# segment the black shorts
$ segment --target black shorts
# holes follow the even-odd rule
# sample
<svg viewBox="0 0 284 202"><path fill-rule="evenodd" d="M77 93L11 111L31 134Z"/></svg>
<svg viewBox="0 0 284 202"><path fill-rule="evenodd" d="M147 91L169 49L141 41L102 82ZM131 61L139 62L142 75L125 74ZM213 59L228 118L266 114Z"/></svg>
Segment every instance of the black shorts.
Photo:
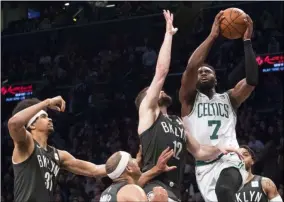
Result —
<svg viewBox="0 0 284 202"><path fill-rule="evenodd" d="M153 188L155 187L159 187L159 186L164 188L167 192L168 194L168 198L172 199L168 201L179 202L181 201L177 195L175 194L174 193L173 189L170 187L166 185L162 182L158 180L153 180L155 181L152 181L146 184L143 189L144 189L145 192L147 196L148 200L149 200L149 199L153 193Z"/></svg>

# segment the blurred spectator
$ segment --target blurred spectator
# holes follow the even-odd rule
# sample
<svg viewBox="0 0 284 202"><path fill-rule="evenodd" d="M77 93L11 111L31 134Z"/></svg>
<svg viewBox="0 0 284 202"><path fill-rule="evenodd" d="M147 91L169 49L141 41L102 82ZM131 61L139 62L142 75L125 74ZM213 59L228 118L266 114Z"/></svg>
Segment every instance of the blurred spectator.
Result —
<svg viewBox="0 0 284 202"><path fill-rule="evenodd" d="M278 53L280 50L280 45L278 41L277 41L275 37L271 37L271 38L268 45L268 53Z"/></svg>
<svg viewBox="0 0 284 202"><path fill-rule="evenodd" d="M153 68L156 63L157 59L157 54L153 48L149 47L148 47L143 54L142 59L144 67L145 68Z"/></svg>
<svg viewBox="0 0 284 202"><path fill-rule="evenodd" d="M257 153L260 153L261 151L264 147L263 143L259 140L255 138L257 137L253 136L255 135L251 135L249 138L250 141L248 142L248 146L252 149Z"/></svg>

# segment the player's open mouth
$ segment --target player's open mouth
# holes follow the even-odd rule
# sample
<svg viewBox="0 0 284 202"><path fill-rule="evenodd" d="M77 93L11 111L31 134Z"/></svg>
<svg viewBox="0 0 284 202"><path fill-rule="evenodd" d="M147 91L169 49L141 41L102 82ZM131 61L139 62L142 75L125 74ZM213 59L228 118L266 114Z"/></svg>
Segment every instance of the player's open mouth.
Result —
<svg viewBox="0 0 284 202"><path fill-rule="evenodd" d="M201 78L201 81L204 82L208 81L208 79L206 78Z"/></svg>

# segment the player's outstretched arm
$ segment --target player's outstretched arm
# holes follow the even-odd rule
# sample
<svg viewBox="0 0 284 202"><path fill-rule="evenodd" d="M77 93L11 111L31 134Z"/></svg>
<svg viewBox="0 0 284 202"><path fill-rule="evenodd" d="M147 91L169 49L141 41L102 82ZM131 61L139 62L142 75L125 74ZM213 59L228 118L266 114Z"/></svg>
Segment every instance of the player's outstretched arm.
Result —
<svg viewBox="0 0 284 202"><path fill-rule="evenodd" d="M268 178L263 177L261 183L262 183L262 187L264 192L267 196L270 202L283 202L283 200L282 200L280 195L279 194L276 186L272 180Z"/></svg>
<svg viewBox="0 0 284 202"><path fill-rule="evenodd" d="M106 173L105 165L96 165L92 163L82 160L77 159L69 153L66 151L58 150L60 158L62 168L68 171L77 175L87 176L90 177L104 176L108 175Z"/></svg>
<svg viewBox="0 0 284 202"><path fill-rule="evenodd" d="M168 172L172 170L176 169L176 166L171 166L170 168L167 164L168 160L173 156L174 153L169 147L163 151L159 157L157 163L153 168L142 174L138 181L138 185L141 187L145 187L144 186L147 182L151 180L155 177L164 172Z"/></svg>
<svg viewBox="0 0 284 202"><path fill-rule="evenodd" d="M230 152L234 152L241 158L242 158L242 154L239 152L238 148L233 147L229 146L216 146L202 145L198 143L196 139L192 136L190 135L188 131L186 131L187 141L187 148L189 152L193 155L196 160L199 160L206 161L214 159L218 157L218 155L223 154L221 153L226 154Z"/></svg>
<svg viewBox="0 0 284 202"><path fill-rule="evenodd" d="M173 28L173 15L168 11L163 10L166 23L166 31L163 43L160 50L156 66L155 74L144 99L143 99L139 108L139 118L138 133L141 134L152 125L156 118L157 114L159 96L165 81L167 75L169 71L171 56L172 39L174 34L177 32L177 28Z"/></svg>
<svg viewBox="0 0 284 202"><path fill-rule="evenodd" d="M173 22L174 18L172 13L171 13L167 10L166 12L164 9L163 13L166 21L166 31L163 43L160 49L156 66L156 71L154 77L150 86L147 92L147 94L144 100L147 102L147 106L151 108L155 108L158 104L159 95L162 88L164 84L164 82L169 71L170 64L171 58L171 51L173 35L177 32L177 28L173 28Z"/></svg>
<svg viewBox="0 0 284 202"><path fill-rule="evenodd" d="M185 103L189 103L194 100L196 92L197 75L197 71L199 67L203 64L207 57L210 50L216 39L219 35L220 29L220 23L223 18L223 11L220 11L216 16L214 22L212 26L211 32L207 38L203 42L192 54L189 59L188 62L186 69L183 74L181 83L181 87L179 93L179 99L182 104Z"/></svg>
<svg viewBox="0 0 284 202"><path fill-rule="evenodd" d="M196 160L201 160L205 161L209 160L214 159L221 153L219 149L213 146L210 146L200 145L194 137L187 131L185 131L187 139L187 148L189 152L193 155Z"/></svg>
<svg viewBox="0 0 284 202"><path fill-rule="evenodd" d="M253 22L249 16L247 15L246 21L247 27L247 29L243 36L244 44L245 62L245 66L246 78L240 81L234 88L229 90L229 94L232 104L235 108L237 108L248 98L255 87L258 83L258 66L256 60L256 59L252 46L251 41L251 37L253 30Z"/></svg>

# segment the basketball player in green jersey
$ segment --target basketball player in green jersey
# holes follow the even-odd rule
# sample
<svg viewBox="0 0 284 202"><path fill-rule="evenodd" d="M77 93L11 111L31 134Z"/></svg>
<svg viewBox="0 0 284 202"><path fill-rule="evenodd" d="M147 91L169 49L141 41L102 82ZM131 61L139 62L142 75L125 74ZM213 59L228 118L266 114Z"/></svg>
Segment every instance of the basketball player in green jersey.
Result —
<svg viewBox="0 0 284 202"><path fill-rule="evenodd" d="M242 145L241 147L240 145L240 152L242 155L244 159L245 165L245 167L248 172L248 176L242 189L236 193L235 197L235 202L257 201L258 202L282 202L281 196L279 194L277 188L272 180L268 178L252 174L252 169L256 159L255 160L255 155L253 151L247 146L246 145Z"/></svg>
<svg viewBox="0 0 284 202"><path fill-rule="evenodd" d="M161 173L151 179L144 187L146 193L148 198L151 198L153 187L160 186L166 189L168 193L169 201L181 201L181 185L183 181L183 178L186 156L189 150L195 157L205 160L218 157L221 148L212 146L204 146L198 143L192 136L185 132L182 120L177 116L167 114L167 108L171 105L172 99L162 89L170 66L172 39L177 30L178 29L173 27L173 14L168 11L164 11L164 15L166 23L166 31L163 43L160 50L155 74L150 86L143 89L138 95L135 102L139 115L138 133L141 141L143 158L142 171L147 173L157 162L159 156L164 149L168 147L172 148L174 152L173 157L169 159L169 166L176 166L176 169L167 172ZM232 148L226 147L225 152ZM234 148L230 151L235 151Z"/></svg>
<svg viewBox="0 0 284 202"><path fill-rule="evenodd" d="M215 146L220 145L239 147L236 136L235 128L237 119L236 116L236 110L251 94L258 82L258 68L251 42L251 38L253 30L253 23L248 14L245 20L247 28L243 36L246 77L242 80L233 88L222 94L216 93L215 88L217 84L216 73L213 67L204 63L212 46L219 35L220 29L220 22L224 17L222 11L216 15L210 34L205 40L193 53L189 59L185 72L183 73L179 95L179 98L182 106L181 111L184 126L193 137L201 144ZM221 154L216 158L209 161L196 161L196 176L198 185L201 193L206 202L225 202L234 201L235 193L238 191L245 181L247 174L242 161L236 154L230 153L226 155Z"/></svg>

